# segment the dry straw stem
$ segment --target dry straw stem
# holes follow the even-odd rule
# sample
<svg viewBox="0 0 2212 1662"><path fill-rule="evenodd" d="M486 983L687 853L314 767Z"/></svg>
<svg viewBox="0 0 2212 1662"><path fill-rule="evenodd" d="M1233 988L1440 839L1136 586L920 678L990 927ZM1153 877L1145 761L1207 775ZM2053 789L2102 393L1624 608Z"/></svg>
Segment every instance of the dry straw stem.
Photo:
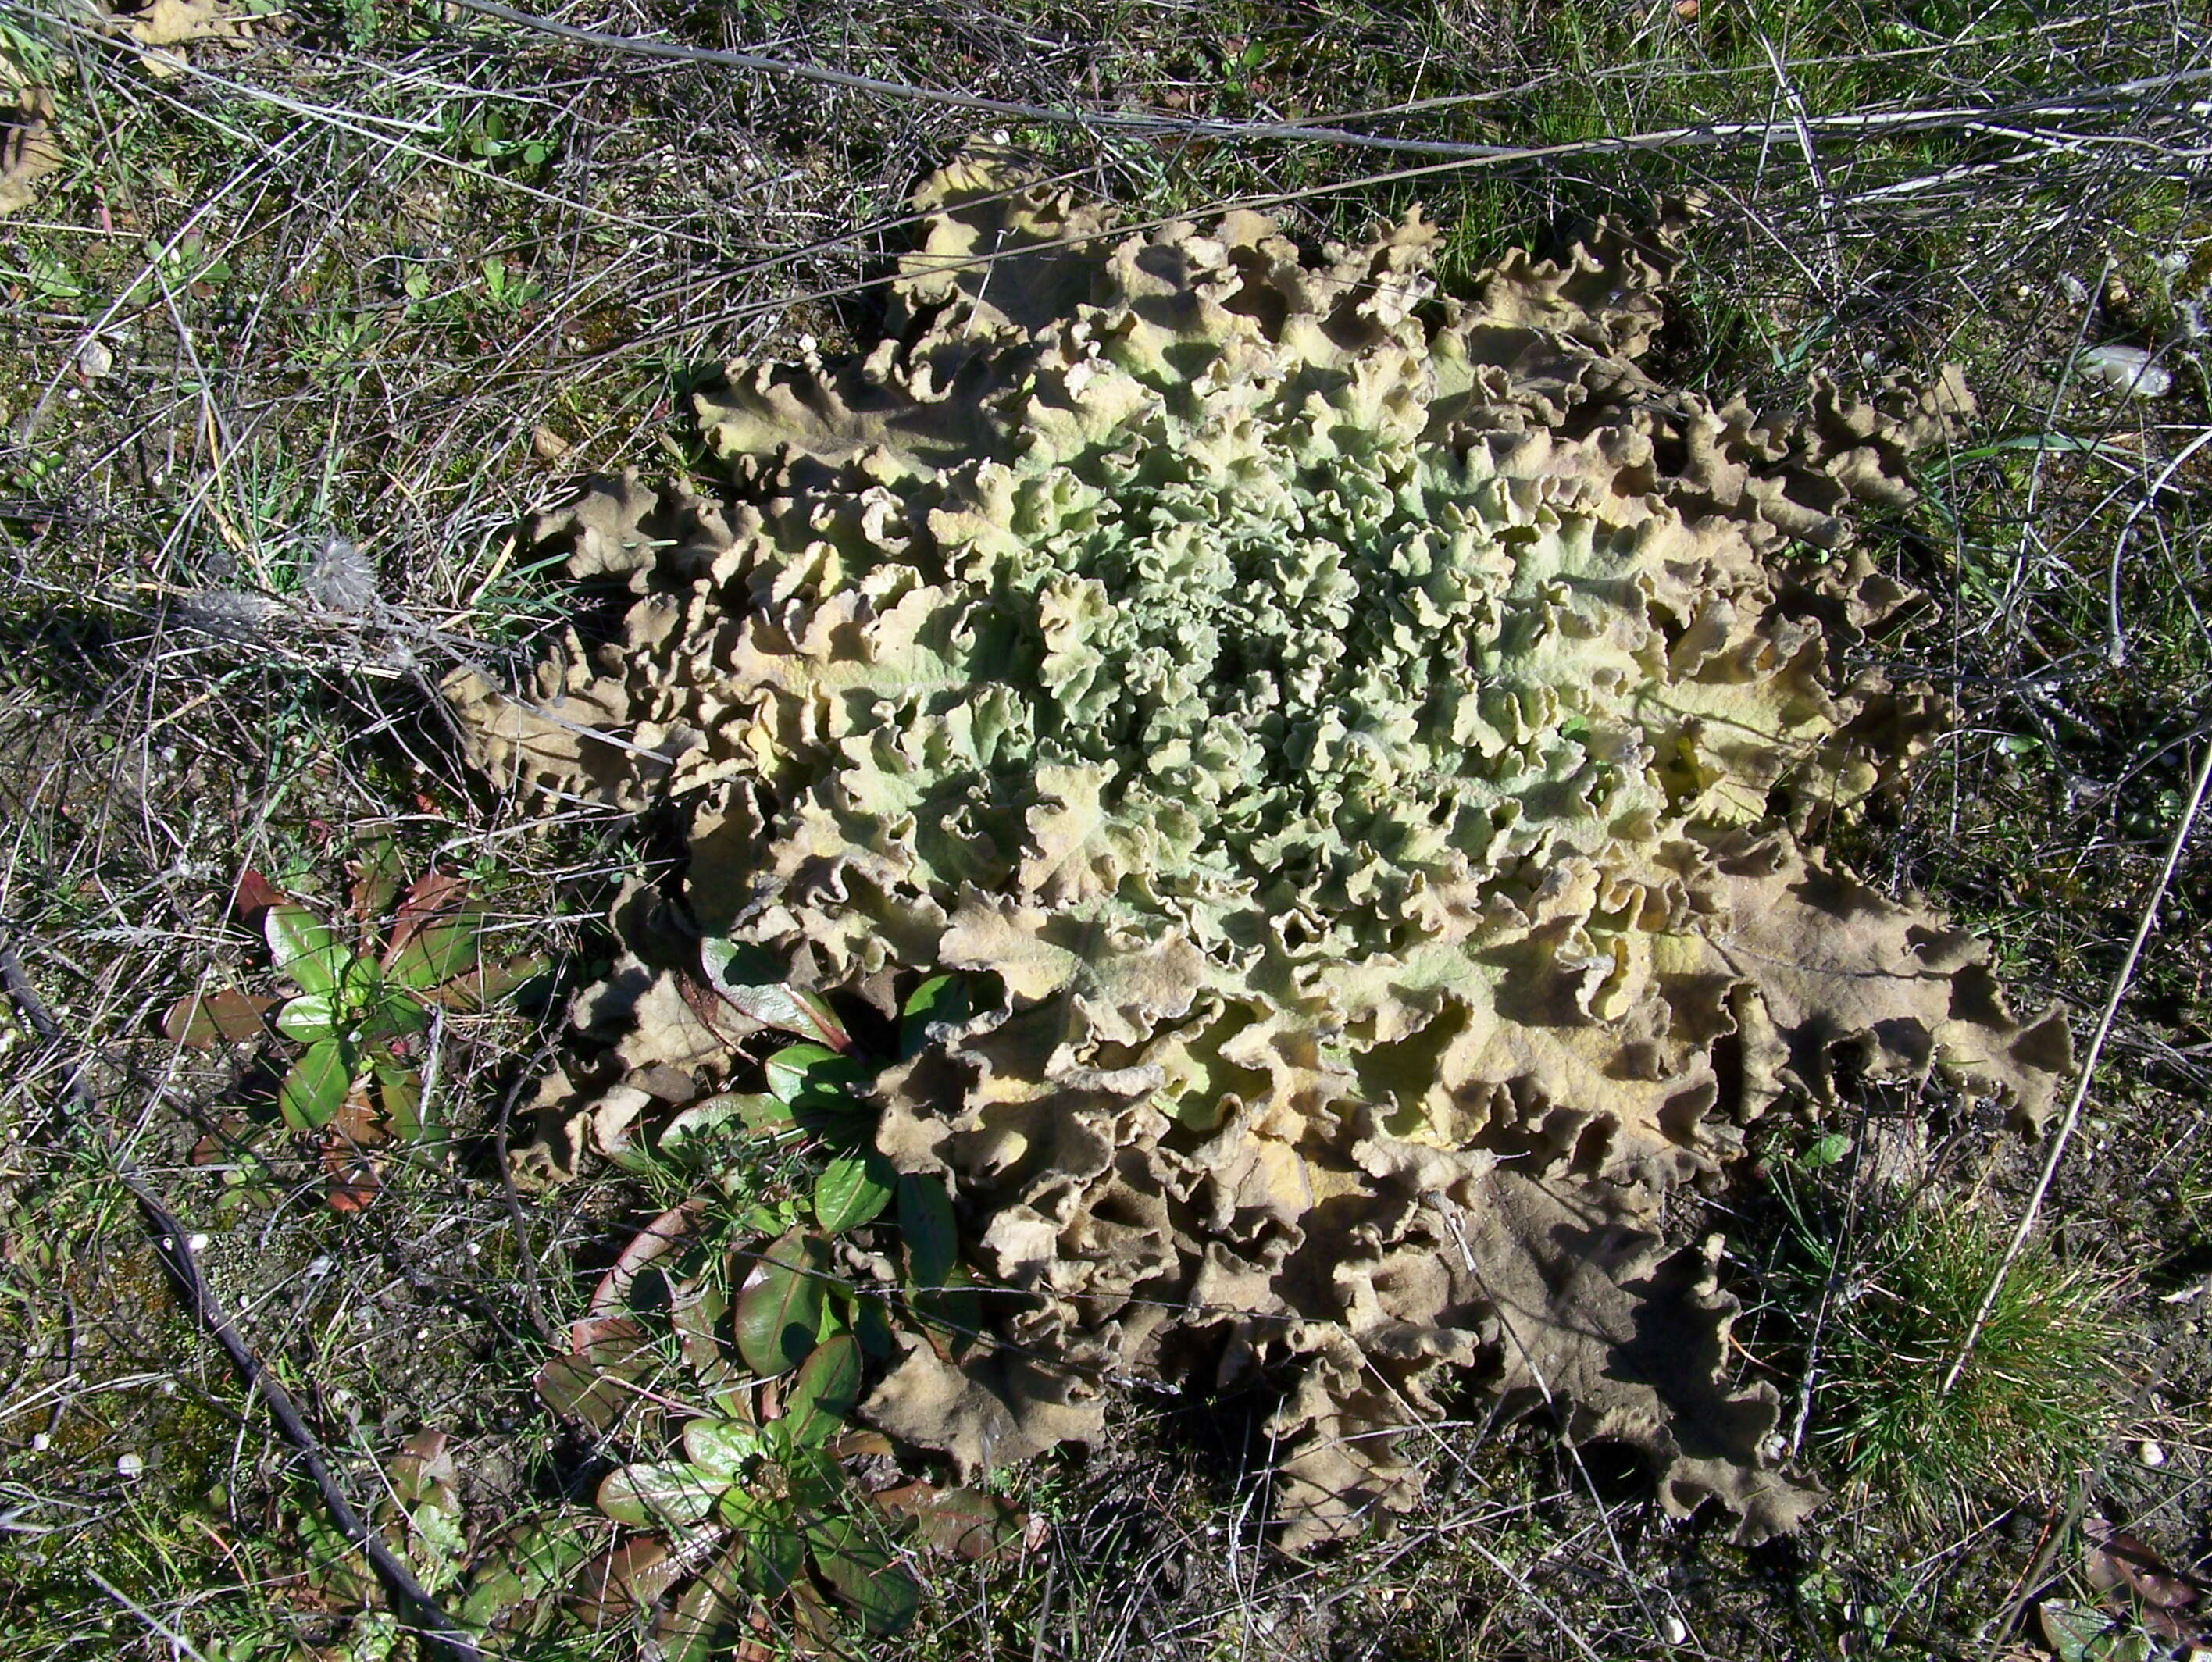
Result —
<svg viewBox="0 0 2212 1662"><path fill-rule="evenodd" d="M2158 911L2186 847L2212 779L2212 744L2208 744L2199 761L2187 803L2172 838L2160 871L2138 919L2136 929L2113 980L2105 1005L2079 1067L2077 1080L2027 1205L1942 1386L1941 1392L1947 1395L1955 1386L2001 1294L2007 1276L2027 1244L2080 1117L2103 1049L2143 950L2157 922Z"/></svg>

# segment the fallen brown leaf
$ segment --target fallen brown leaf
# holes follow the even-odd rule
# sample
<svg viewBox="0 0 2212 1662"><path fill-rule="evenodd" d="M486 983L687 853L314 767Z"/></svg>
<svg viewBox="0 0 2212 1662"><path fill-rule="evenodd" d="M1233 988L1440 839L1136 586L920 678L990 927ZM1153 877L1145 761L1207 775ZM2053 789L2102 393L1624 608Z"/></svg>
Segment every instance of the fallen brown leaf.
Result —
<svg viewBox="0 0 2212 1662"><path fill-rule="evenodd" d="M61 167L63 155L50 130L54 111L51 93L42 88L24 88L18 93L15 107L0 116L0 216L14 213L28 205L35 195L39 180Z"/></svg>

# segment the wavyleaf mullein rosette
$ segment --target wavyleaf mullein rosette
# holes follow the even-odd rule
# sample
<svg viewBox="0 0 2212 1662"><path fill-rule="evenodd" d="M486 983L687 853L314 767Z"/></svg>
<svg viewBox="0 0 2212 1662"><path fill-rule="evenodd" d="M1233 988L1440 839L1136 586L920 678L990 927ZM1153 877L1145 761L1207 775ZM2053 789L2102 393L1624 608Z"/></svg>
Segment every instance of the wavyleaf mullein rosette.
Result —
<svg viewBox="0 0 2212 1662"><path fill-rule="evenodd" d="M1723 1179L1750 1122L1784 1099L1818 1111L1868 1082L1942 1079L2038 1122L2069 1059L2063 1020L2015 1021L1973 940L1924 908L1880 896L1810 845L1822 821L1890 781L1940 721L1933 701L1859 666L1865 634L1908 598L1854 542L1851 511L1909 502L1905 461L1966 406L1952 379L1857 403L1816 388L1808 413L1771 418L1658 385L1641 367L1674 243L1604 225L1557 264L1512 255L1460 298L1437 293L1420 218L1312 260L1256 213L1117 235L1103 211L981 155L930 179L881 343L860 357L732 369L698 415L732 477L728 500L606 480L542 526L581 577L621 577L637 597L618 640L549 661L520 698L465 675L447 688L484 765L500 779L634 808L672 802L690 840L683 896L697 926L781 954L804 984L889 1002L923 971L971 974L979 1010L878 1081L883 1152L950 1182L981 1273L1031 1295L993 1345L957 1363L918 1344L867 1404L879 1425L974 1469L1099 1432L1102 1380L1281 1382L1279 1513L1297 1545L1409 1500L1435 1452L1411 1435L1450 1375L1482 1379L1512 1407L1554 1404L1571 1439L1621 1439L1645 1451L1671 1514L1718 1496L1752 1538L1794 1525L1813 1497L1778 1470L1773 1390L1729 1384L1717 1242L1677 1240L1669 1195ZM538 1159L558 1175L590 1144L619 1149L638 1114L715 1087L732 1062L732 1022L698 1015L678 958L645 948L578 1008L605 1059L548 1083Z"/></svg>

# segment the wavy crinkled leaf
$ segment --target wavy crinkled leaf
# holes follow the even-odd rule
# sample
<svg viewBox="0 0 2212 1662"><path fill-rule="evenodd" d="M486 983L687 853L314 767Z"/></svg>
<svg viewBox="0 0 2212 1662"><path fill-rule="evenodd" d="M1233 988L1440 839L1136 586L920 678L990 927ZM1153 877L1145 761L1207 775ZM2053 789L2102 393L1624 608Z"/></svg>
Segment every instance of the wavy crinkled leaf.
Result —
<svg viewBox="0 0 2212 1662"><path fill-rule="evenodd" d="M1772 1388L1729 1383L1729 1300L1669 1199L1725 1180L1753 1119L1780 1107L1817 1119L1856 1089L1932 1080L2039 1124L2069 1064L2063 1019L2014 1017L1978 943L1915 900L1880 895L1817 848L1823 825L1899 782L1945 716L1931 692L1886 681L1870 634L1914 602L1860 544L1857 519L1911 505L1910 459L1972 409L1954 374L1765 412L1663 385L1644 365L1680 234L1601 223L1556 262L1513 253L1460 294L1437 291L1435 229L1414 214L1367 242L1308 253L1255 212L1115 234L1103 209L982 152L927 182L881 343L850 360L733 368L697 405L734 483L726 500L612 480L542 525L579 576L627 581L635 601L619 639L550 661L515 698L465 672L446 691L495 776L637 809L672 801L690 834L684 900L699 926L902 1024L901 1061L866 1083L916 1282L950 1283L963 1251L981 1285L1009 1290L998 1344L914 1341L862 1411L970 1470L1099 1431L1101 1376L1291 1380L1276 1421L1289 1544L1346 1532L1417 1494L1425 1463L1396 1445L1450 1375L1477 1371L1511 1408L1559 1402L1568 1432L1641 1449L1670 1513L1721 1498L1748 1540L1793 1525L1813 1495L1774 1466ZM682 953L626 901L631 953L577 1010L599 1059L548 1087L541 1172L570 1173L587 1143L613 1154L653 1102L683 1107L741 1071L734 1038L684 1003ZM792 1046L769 1070L784 1101L848 1096L829 1051Z"/></svg>

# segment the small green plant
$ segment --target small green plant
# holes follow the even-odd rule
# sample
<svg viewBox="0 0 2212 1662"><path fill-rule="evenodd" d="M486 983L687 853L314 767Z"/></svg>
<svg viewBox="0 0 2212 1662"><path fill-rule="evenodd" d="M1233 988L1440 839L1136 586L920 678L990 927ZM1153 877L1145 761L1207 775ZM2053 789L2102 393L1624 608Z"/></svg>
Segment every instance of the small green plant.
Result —
<svg viewBox="0 0 2212 1662"><path fill-rule="evenodd" d="M899 1174L869 1144L874 1118L857 1095L875 1071L827 1002L786 983L779 968L755 949L710 938L701 953L706 986L755 1020L795 1037L762 1061L765 1092L718 1094L688 1108L625 1163L710 1173L713 1186L654 1219L629 1244L593 1296L591 1316L571 1327L572 1350L539 1370L538 1392L556 1411L651 1453L611 1471L596 1491L599 1510L635 1532L584 1568L575 1607L591 1625L642 1619L671 1658L699 1658L738 1635L783 1626L806 1641L834 1641L833 1598L872 1635L897 1633L915 1617L921 1588L904 1562L901 1538L974 1560L1006 1550L1021 1538L1021 1517L1003 1498L915 1482L869 1490L851 1477L847 1462L891 1453L886 1439L849 1424L869 1368L899 1354L895 1327L951 1356L974 1342L981 1299L961 1270L950 1197L940 1180ZM909 1052L964 1008L959 984L944 976L922 984L905 1002L901 1047ZM754 1198L762 1146L799 1143L819 1157L781 1199ZM870 1260L901 1265L896 1282L871 1286L854 1266Z"/></svg>
<svg viewBox="0 0 2212 1662"><path fill-rule="evenodd" d="M1814 1439L1834 1454L1855 1489L1892 1496L1910 1513L1932 1518L1953 1512L1980 1490L2049 1492L2111 1435L2116 1416L2115 1363L2124 1337L2111 1309L2112 1282L2092 1268L2066 1264L2045 1241L2032 1240L2007 1271L1999 1296L1954 1384L1943 1386L2008 1244L2008 1234L1974 1212L1932 1203L1907 1209L1849 1259L1813 1231L1800 1237L1831 1293L1819 1368Z"/></svg>
<svg viewBox="0 0 2212 1662"><path fill-rule="evenodd" d="M250 868L240 876L233 913L264 939L274 968L298 989L289 996L250 993L234 987L189 994L170 1007L160 1027L175 1042L201 1047L260 1037L270 1029L304 1046L278 1084L275 1104L284 1123L295 1131L323 1133L334 1206L359 1205L374 1188L350 1162L361 1148L386 1140L420 1143L437 1140L440 1130L424 1091L433 1010L474 1010L510 994L544 969L544 959L526 955L488 961L483 949L483 914L465 878L435 870L402 888L398 852L386 841L358 862L350 896L354 943L308 906Z"/></svg>

